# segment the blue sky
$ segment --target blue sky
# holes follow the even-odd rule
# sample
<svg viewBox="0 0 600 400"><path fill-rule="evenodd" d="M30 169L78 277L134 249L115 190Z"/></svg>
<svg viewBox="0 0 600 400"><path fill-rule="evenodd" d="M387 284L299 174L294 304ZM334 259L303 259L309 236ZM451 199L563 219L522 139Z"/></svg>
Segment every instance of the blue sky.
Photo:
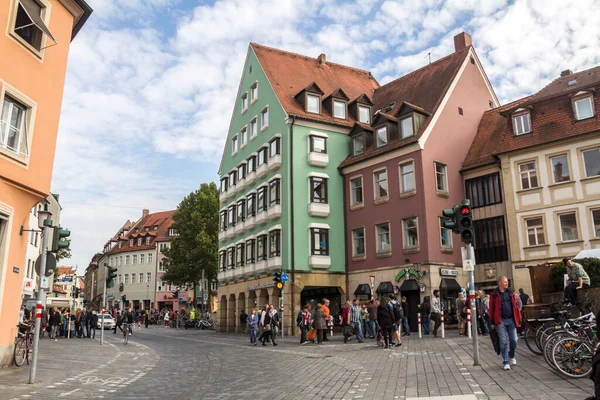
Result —
<svg viewBox="0 0 600 400"><path fill-rule="evenodd" d="M470 32L476 50L502 104L537 91L565 69L579 71L600 64L598 45L600 41L600 6L598 0L527 1L489 0L366 0L350 1L328 0L88 0L95 12L71 45L52 188L52 192L59 193L63 209L60 223L72 230L72 259L63 262L78 266L82 274L93 256L127 219L137 220L145 207L154 212L176 208L181 198L204 182L215 181L220 158L249 41L316 57L323 52L330 61L368 70L383 84L427 63L426 54L432 50L432 61L453 52L453 36L462 31Z"/></svg>

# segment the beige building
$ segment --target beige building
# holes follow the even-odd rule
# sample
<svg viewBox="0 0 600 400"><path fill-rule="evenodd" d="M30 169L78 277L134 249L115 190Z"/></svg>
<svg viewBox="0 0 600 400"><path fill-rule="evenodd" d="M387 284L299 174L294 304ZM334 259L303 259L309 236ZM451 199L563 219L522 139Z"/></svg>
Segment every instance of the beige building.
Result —
<svg viewBox="0 0 600 400"><path fill-rule="evenodd" d="M495 168L500 170L507 221L512 275L515 287L523 287L527 293L532 291L528 267L560 260L564 257L574 256L583 249L600 248L600 126L596 111L600 105L600 98L594 89L600 82L600 67L573 74L570 70L564 71L561 76L537 93L487 113L480 125L480 129L465 163L467 167L478 160L482 166L485 159L496 161Z"/></svg>

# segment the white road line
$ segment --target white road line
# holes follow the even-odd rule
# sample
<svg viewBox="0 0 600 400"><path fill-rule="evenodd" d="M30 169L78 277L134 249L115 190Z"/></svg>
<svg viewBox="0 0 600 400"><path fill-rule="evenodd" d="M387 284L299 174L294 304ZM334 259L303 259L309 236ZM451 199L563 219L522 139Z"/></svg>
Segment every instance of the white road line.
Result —
<svg viewBox="0 0 600 400"><path fill-rule="evenodd" d="M80 390L80 388L78 388L71 391L62 393L57 397L63 397L68 396Z"/></svg>

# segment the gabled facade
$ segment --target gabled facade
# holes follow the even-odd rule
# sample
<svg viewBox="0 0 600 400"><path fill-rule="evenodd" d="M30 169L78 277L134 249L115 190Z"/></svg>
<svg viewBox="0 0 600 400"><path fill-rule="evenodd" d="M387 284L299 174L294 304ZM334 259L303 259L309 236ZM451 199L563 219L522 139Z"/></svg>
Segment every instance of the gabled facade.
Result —
<svg viewBox="0 0 600 400"><path fill-rule="evenodd" d="M473 142L482 114L499 103L477 57L468 34L462 33L455 37L456 52L374 90L372 99L374 115L370 124L356 124L350 134L351 144L346 151L351 155L339 166L344 178L346 220L346 243L350 294L367 297L371 295L370 275L375 277L374 288L378 295L385 295L399 290L412 307L410 325L416 330L417 307L423 295L430 295L434 289L440 289L450 315L454 313L454 299L462 287L467 287L467 275L462 271L460 238L441 227L442 211L460 203L464 197L463 180L459 172L468 148L465 144Z"/></svg>

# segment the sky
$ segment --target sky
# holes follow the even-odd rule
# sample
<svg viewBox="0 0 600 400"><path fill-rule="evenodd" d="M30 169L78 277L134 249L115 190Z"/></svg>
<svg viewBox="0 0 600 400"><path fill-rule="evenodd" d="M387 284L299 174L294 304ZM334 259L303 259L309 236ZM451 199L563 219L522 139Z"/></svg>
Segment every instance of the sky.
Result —
<svg viewBox="0 0 600 400"><path fill-rule="evenodd" d="M326 52L327 60L371 71L381 85L427 64L430 51L432 62L453 52L453 36L463 31L472 35L473 45L502 104L537 91L567 68L577 72L600 64L600 0L385 0L220 0L87 0L95 11L71 45L51 192L59 194L62 210L60 223L72 231L72 258L61 263L77 267L82 275L90 260L127 220L139 220L145 207L153 212L175 209L183 197L204 182L218 181L217 172L249 43L253 42L315 57Z"/></svg>

